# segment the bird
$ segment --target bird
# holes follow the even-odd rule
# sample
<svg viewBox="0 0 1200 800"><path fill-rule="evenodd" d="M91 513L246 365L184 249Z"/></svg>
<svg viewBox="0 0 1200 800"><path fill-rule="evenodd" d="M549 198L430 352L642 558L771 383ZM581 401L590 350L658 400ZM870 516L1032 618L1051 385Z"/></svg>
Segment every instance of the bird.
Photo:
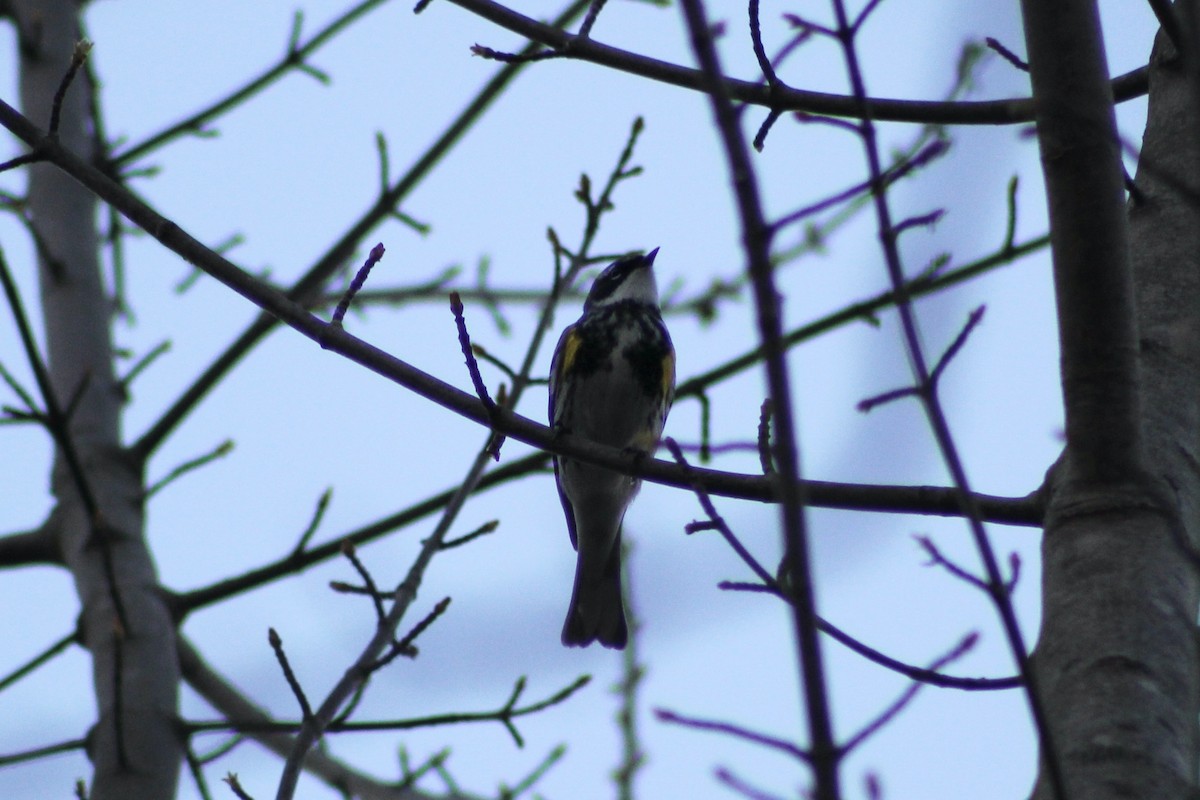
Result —
<svg viewBox="0 0 1200 800"><path fill-rule="evenodd" d="M592 283L579 319L563 331L553 354L549 385L549 420L557 436L566 433L646 456L655 451L674 398L676 353L660 312L653 266L657 249L620 259L607 266ZM628 635L621 591L621 531L624 515L640 487L641 479L569 457L554 456L554 472L571 542L577 553L573 590L561 637L562 645L585 647L596 641L607 648L624 649Z"/></svg>

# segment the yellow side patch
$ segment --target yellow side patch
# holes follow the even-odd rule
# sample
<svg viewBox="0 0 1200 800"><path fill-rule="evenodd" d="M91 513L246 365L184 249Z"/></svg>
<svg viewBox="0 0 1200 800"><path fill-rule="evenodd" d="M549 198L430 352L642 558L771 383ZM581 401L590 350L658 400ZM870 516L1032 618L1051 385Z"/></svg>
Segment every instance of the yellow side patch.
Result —
<svg viewBox="0 0 1200 800"><path fill-rule="evenodd" d="M573 325L568 331L563 343L558 369L558 378L561 379L563 375L568 373L572 370L581 342L581 337L576 329Z"/></svg>

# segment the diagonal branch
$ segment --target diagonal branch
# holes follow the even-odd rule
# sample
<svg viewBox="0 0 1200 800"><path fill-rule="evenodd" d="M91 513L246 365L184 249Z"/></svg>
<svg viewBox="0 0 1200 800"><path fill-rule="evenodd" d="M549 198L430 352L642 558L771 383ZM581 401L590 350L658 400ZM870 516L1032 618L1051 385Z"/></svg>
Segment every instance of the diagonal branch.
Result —
<svg viewBox="0 0 1200 800"><path fill-rule="evenodd" d="M370 231L390 216L394 208L414 190L417 186L466 134L524 68L523 63L502 66L443 133L416 161L329 249L290 290L289 297L305 305L317 302L327 280L340 268ZM170 434L200 401L264 336L275 328L278 320L268 315L253 322L223 354L219 356L131 448L143 458L148 457ZM552 25L566 25L584 11L588 4L588 0L573 0ZM0 110L0 123L8 127L7 115Z"/></svg>
<svg viewBox="0 0 1200 800"><path fill-rule="evenodd" d="M570 434L558 434L545 426L501 408L490 413L476 397L440 380L315 317L291 299L243 271L184 232L106 176L53 141L12 108L0 101L0 123L45 152L47 157L155 237L167 247L265 310L272 317L268 327L279 319L316 342L458 414L544 450L578 458L669 485L690 487L694 479L714 494L759 499L778 499L778 490L763 477L694 468L691 477L678 466L665 461L635 458L620 450L593 443ZM846 492L829 483L828 503L833 507L855 507L859 499L880 510L897 506L914 510L929 507L933 513L955 513L939 501L937 492L918 487L884 490L882 494L854 489ZM993 498L995 511L1001 520L1030 525L1040 517L1034 502Z"/></svg>
<svg viewBox="0 0 1200 800"><path fill-rule="evenodd" d="M195 691L228 719L270 725L274 720L212 668L185 637L178 639L180 667L184 678ZM398 788L384 784L319 750L310 755L306 764L307 770L330 786L365 800L431 800L432 796L410 788ZM258 743L280 756L286 756L293 748L293 737L286 733L264 732L248 734ZM449 796L440 796L437 800L455 800Z"/></svg>
<svg viewBox="0 0 1200 800"><path fill-rule="evenodd" d="M183 120L172 125L109 159L117 167L126 166L181 136L191 133L200 133L214 120L227 113L267 88L293 70L303 70L307 67L306 59L348 26L389 0L364 0L337 17L302 44L298 40L302 13L298 11L293 26L292 38L284 55L278 62L234 92Z"/></svg>

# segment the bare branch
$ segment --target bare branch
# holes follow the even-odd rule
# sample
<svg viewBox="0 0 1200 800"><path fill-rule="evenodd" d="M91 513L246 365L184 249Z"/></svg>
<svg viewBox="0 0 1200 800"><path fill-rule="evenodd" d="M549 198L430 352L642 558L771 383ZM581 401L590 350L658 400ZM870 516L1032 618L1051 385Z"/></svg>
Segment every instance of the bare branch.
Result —
<svg viewBox="0 0 1200 800"><path fill-rule="evenodd" d="M364 237L390 215L392 211L466 134L524 68L520 65L510 65L500 69L438 138L346 232L290 289L289 298L305 304L312 302L322 294L326 282L347 260ZM133 452L147 459L184 418L248 351L252 349L280 320L265 315L250 325L225 352L221 354L132 447ZM574 0L552 24L565 26L587 7L587 0ZM13 121L6 107L0 107L0 123L6 126ZM26 133L37 129L28 125Z"/></svg>
<svg viewBox="0 0 1200 800"><path fill-rule="evenodd" d="M461 299L456 292L450 292L450 306L455 320L459 342L473 387L477 396L490 416L494 416L496 404L491 398L481 375L466 326ZM503 443L503 436L496 434L486 448L495 461L499 461L501 447Z"/></svg>
<svg viewBox="0 0 1200 800"><path fill-rule="evenodd" d="M462 8L564 55L688 89L705 92L708 83L701 72L599 43L593 39L581 39L554 26L539 22L490 0L448 0ZM873 119L944 124L1001 124L1031 121L1034 115L1033 102L1027 98L981 101L931 102L869 98L867 108ZM723 83L731 99L764 107L852 117L862 113L860 103L854 97L790 89L773 89L760 83L724 78ZM1113 80L1113 94L1122 101L1145 94L1147 90L1147 70L1143 67Z"/></svg>
<svg viewBox="0 0 1200 800"><path fill-rule="evenodd" d="M270 628L268 634L269 642L288 684L299 704L306 724L313 716L311 707L304 691L296 677L284 650L281 639L274 628Z"/></svg>
<svg viewBox="0 0 1200 800"><path fill-rule="evenodd" d="M39 564L62 564L62 558L56 539L50 530L43 528L33 530L13 533L0 537L0 568L7 568Z"/></svg>
<svg viewBox="0 0 1200 800"><path fill-rule="evenodd" d="M209 452L187 461L173 468L167 475L151 484L144 490L143 499L147 500L172 483L189 473L227 456L235 448L232 440L226 439Z"/></svg>
<svg viewBox="0 0 1200 800"><path fill-rule="evenodd" d="M855 38L858 31L850 26L845 0L832 0L843 57L852 93L861 111L858 133L870 176L874 179L872 193L877 220L877 227L888 276L897 295L897 309L909 364L934 440L956 488L976 549L983 564L990 596L1003 627L1006 640L1022 680L1031 715L1059 800L1065 800L1056 750L1042 699L1037 688L1025 640L972 491L961 456L938 398L937 388L924 354L911 298L907 294L907 284L886 187L881 183L883 168L876 128ZM1044 108L1045 98L1038 94L1039 109Z"/></svg>
<svg viewBox="0 0 1200 800"><path fill-rule="evenodd" d="M338 304L331 319L331 324L341 327L346 313L353 299L362 288L374 265L380 261L385 251L383 244L379 243L372 248L368 257L360 268Z"/></svg>
<svg viewBox="0 0 1200 800"><path fill-rule="evenodd" d="M843 752L848 754L891 721L910 703L924 686L922 682L915 682L902 693L902 695L860 731L843 744ZM972 633L963 638L951 651L932 662L928 668L930 672L935 672L963 656L973 648L978 640L978 634Z"/></svg>
<svg viewBox="0 0 1200 800"><path fill-rule="evenodd" d="M740 218L743 245L753 289L758 332L765 357L765 370L773 406L775 429L773 452L781 498L781 525L793 625L801 667L801 689L808 726L817 800L836 800L839 796L839 759L833 733L820 640L816 625L817 609L813 587L807 527L804 511L805 497L801 484L796 422L793 409L790 377L786 363L778 295L770 255L771 230L763 217L756 178L727 88L703 5L699 0L681 0L681 9L690 34L692 49L704 77L716 127L723 145Z"/></svg>
<svg viewBox="0 0 1200 800"><path fill-rule="evenodd" d="M659 708L654 710L655 717L660 721L698 730L712 731L725 734L781 752L805 763L813 763L813 754L786 740L753 731L730 723L684 716L666 709Z"/></svg>
<svg viewBox="0 0 1200 800"><path fill-rule="evenodd" d="M79 641L77 632L72 632L53 643L37 655L8 675L0 679L0 692L29 675L64 651L73 643Z"/></svg>
<svg viewBox="0 0 1200 800"><path fill-rule="evenodd" d="M371 597L376 612L377 624L381 624L386 615L380 593L372 576L358 557L354 544L349 540L342 540L341 551L363 580L365 587L364 593Z"/></svg>
<svg viewBox="0 0 1200 800"><path fill-rule="evenodd" d="M997 53L1014 67L1020 71L1028 73L1029 69L1028 63L1022 59L995 38L987 37L985 41L988 47L992 50Z"/></svg>
<svg viewBox="0 0 1200 800"><path fill-rule="evenodd" d="M116 167L126 166L183 135L204 131L212 122L258 94L289 72L306 68L306 59L331 40L342 30L374 9L383 5L388 0L364 0L340 15L302 44L299 40L301 16L294 17L286 53L277 63L239 89L204 109L114 156L111 161Z"/></svg>
<svg viewBox="0 0 1200 800"><path fill-rule="evenodd" d="M981 259L938 275L921 275L904 283L902 292L891 289L827 315L787 333L784 337L785 346L791 347L850 323L871 320L877 312L895 305L902 293L911 299L929 295L949 286L957 284L1019 258L1041 250L1049 244L1049 235L1043 235L1014 246L1007 242L997 251ZM764 350L759 347L708 371L683 382L677 387L676 398L699 395L707 388L755 366L762 361Z"/></svg>
<svg viewBox="0 0 1200 800"><path fill-rule="evenodd" d="M301 558L306 552L308 544L319 528L322 521L332 499L332 487L325 490L318 499L311 518L292 552L291 559Z"/></svg>
<svg viewBox="0 0 1200 800"><path fill-rule="evenodd" d="M292 737L285 733L275 732L268 729L273 720L207 664L196 649L184 637L179 638L179 656L183 677L196 692L228 719L237 721L241 727L251 728L248 735L269 750L281 756L289 752L292 746ZM374 779L333 758L322 750L311 754L306 764L307 771L319 778L327 785L340 791L347 791L366 800L421 800L427 796L406 786L389 786ZM255 726L261 726L264 732L254 732ZM452 796L441 800L455 800ZM468 800L460 796L459 800Z"/></svg>

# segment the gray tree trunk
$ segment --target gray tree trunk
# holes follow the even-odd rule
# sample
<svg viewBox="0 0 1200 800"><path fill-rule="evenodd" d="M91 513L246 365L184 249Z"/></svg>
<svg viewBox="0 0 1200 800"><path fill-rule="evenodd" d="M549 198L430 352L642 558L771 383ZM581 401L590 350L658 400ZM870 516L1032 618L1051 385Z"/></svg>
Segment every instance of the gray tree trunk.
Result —
<svg viewBox="0 0 1200 800"><path fill-rule="evenodd" d="M1055 469L1044 541L1044 623L1034 663L1069 798L1193 798L1197 773L1197 719L1200 676L1195 623L1200 589L1195 551L1200 524L1200 482L1197 437L1200 432L1200 210L1195 193L1200 184L1197 98L1180 64L1160 40L1152 60L1149 115L1136 182L1142 197L1128 203L1128 249L1111 254L1133 278L1137 366L1129 372L1112 352L1083 353L1094 369L1082 377L1065 342L1075 336L1084 351L1101 337L1079 336L1086 319L1060 304L1068 437L1066 457ZM1039 135L1048 185L1065 161L1096 171L1118 150L1114 136L1096 136L1100 123L1071 104L1081 96L1075 50L1059 46L1047 52L1062 70L1066 101L1039 96ZM1088 254L1099 237L1115 238L1095 227L1112 225L1089 208L1076 219L1052 219L1056 261L1084 255L1073 291L1091 292L1088 281L1103 282L1106 253ZM1128 381L1135 392L1136 429L1129 438L1096 428L1092 433L1111 440L1100 449L1075 448L1070 423L1073 414L1103 421L1121 401L1095 389L1098 384L1119 385ZM1084 125L1072 139L1053 139L1055 117ZM1026 3L1027 14L1057 14L1076 0L1057 4ZM1044 761L1034 797L1054 797ZM1038 88L1038 62L1031 41L1030 64ZM1064 188L1079 195L1086 187L1069 183ZM1118 415L1108 421L1116 429L1125 423ZM1191 198L1179 190L1181 184L1191 187ZM1119 312L1108 322L1121 325Z"/></svg>
<svg viewBox="0 0 1200 800"><path fill-rule="evenodd" d="M39 273L48 367L58 406L65 407L75 399L68 437L84 476L81 481L72 471L64 447L57 448L52 481L57 505L51 518L62 558L72 573L82 607L80 634L92 657L98 720L89 737L89 753L94 765L93 800L165 800L175 795L183 745L177 726L177 692L179 673L174 626L157 586L155 570L144 537L142 468L128 459L121 446L119 424L123 396L114 374L110 326L113 307L103 288L96 224L96 198L53 165L37 164L29 172L29 213L40 248ZM69 0L16 0L12 5L20 34L20 93L25 115L43 126L49 125L53 98L68 68L79 33L78 4ZM77 77L62 105L59 139L82 156L94 155L89 90L85 77Z"/></svg>

